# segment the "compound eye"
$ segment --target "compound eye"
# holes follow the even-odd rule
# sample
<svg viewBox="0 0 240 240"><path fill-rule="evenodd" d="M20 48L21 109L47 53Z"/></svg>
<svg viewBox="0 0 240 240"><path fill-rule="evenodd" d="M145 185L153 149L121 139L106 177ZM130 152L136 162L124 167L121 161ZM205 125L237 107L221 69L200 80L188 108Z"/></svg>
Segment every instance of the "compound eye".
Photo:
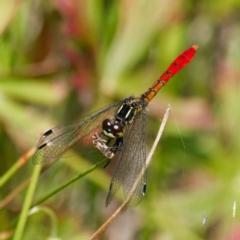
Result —
<svg viewBox="0 0 240 240"><path fill-rule="evenodd" d="M119 124L114 124L112 127L112 132L114 133L118 133L123 131L123 130L122 126L118 125Z"/></svg>
<svg viewBox="0 0 240 240"><path fill-rule="evenodd" d="M112 125L111 130L111 131L113 135L118 137L122 137L124 133L124 129L123 128L120 124L116 124L116 123Z"/></svg>
<svg viewBox="0 0 240 240"><path fill-rule="evenodd" d="M105 119L104 121L103 119L102 125L102 129L106 130L107 129L111 127L112 126L112 122L111 124L110 119Z"/></svg>

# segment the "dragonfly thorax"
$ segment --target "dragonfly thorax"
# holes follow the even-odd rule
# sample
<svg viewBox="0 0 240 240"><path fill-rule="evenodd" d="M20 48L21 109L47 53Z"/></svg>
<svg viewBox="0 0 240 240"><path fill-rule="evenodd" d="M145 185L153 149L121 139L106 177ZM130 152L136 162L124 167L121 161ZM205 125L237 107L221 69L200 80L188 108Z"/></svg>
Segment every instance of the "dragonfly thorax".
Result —
<svg viewBox="0 0 240 240"><path fill-rule="evenodd" d="M144 105L144 103L141 98L139 98L129 97L124 100L123 104L122 104L117 112L116 116L116 120L117 118L121 119L122 122L124 126L128 124L134 123L133 122L136 114L141 111Z"/></svg>

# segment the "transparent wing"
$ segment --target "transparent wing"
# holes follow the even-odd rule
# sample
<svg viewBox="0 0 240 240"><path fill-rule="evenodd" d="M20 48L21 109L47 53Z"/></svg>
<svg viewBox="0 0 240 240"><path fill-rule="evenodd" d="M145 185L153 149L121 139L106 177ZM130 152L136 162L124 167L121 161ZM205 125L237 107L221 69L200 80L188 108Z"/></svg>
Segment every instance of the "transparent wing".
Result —
<svg viewBox="0 0 240 240"><path fill-rule="evenodd" d="M71 124L65 125L61 125L45 132L40 139L37 146L37 150L32 159L33 164L38 164L46 161L55 159L61 157L59 156L68 157L74 155L73 148L79 149L80 153L84 152L86 148L92 147L92 135L97 132L101 132L101 125L103 120L107 118L113 118L117 109L122 103L122 101L113 104L107 107L101 109Z"/></svg>
<svg viewBox="0 0 240 240"><path fill-rule="evenodd" d="M114 196L122 185L125 197L127 199L136 180L143 169L145 171L141 179L138 184L136 189L128 205L133 207L139 204L143 197L146 189L146 158L145 135L145 114L143 109L141 112L136 115L133 123L127 127L123 140L123 145L122 150L119 157L117 165L114 171L106 201L106 206L108 206Z"/></svg>

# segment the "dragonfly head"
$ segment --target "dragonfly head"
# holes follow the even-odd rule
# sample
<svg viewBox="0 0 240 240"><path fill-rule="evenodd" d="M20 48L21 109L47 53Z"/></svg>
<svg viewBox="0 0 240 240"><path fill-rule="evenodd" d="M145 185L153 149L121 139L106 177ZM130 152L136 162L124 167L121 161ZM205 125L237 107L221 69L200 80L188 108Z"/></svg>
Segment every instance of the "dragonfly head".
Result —
<svg viewBox="0 0 240 240"><path fill-rule="evenodd" d="M110 138L118 138L123 137L124 133L124 128L121 123L116 121L113 123L111 123L110 119L106 119L104 120L103 120L102 124L102 128L104 135Z"/></svg>

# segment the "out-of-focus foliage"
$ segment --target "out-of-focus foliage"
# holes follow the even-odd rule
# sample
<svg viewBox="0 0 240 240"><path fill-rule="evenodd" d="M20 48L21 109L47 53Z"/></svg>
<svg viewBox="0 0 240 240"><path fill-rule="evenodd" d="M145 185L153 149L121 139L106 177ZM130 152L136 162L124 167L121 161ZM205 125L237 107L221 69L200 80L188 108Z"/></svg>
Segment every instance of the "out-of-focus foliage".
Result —
<svg viewBox="0 0 240 240"><path fill-rule="evenodd" d="M240 116L240 0L207 1L121 0L117 1L97 0L12 1L2 0L0 4L0 148L1 153L0 176L4 174L26 151L36 145L37 140L42 132L61 123L69 122L111 103L131 95L138 95L146 91L177 55L194 44L199 44L199 49L194 60L162 89L149 105L147 115L147 148L150 148L168 103L171 104L174 114L169 120L157 150L148 169L148 191L144 200L136 208L125 210L99 239L189 239L193 240L208 239L240 239L240 214L239 210L240 198L240 132L239 128ZM107 209L104 204L110 179L110 174L113 163L110 166L90 174L56 195L43 204L53 211L58 225L58 237L62 239L87 239L107 218L117 208L118 200L113 201ZM69 158L55 164L39 178L35 199L39 198L54 187L87 168L86 163ZM0 236L11 233L15 229L12 224L21 211L26 192L25 189L8 202L0 212ZM42 212L29 216L23 239L45 239L49 236L52 226L48 215ZM0 204L32 174L33 166L30 160L0 190ZM94 159L94 164L101 159Z"/></svg>

